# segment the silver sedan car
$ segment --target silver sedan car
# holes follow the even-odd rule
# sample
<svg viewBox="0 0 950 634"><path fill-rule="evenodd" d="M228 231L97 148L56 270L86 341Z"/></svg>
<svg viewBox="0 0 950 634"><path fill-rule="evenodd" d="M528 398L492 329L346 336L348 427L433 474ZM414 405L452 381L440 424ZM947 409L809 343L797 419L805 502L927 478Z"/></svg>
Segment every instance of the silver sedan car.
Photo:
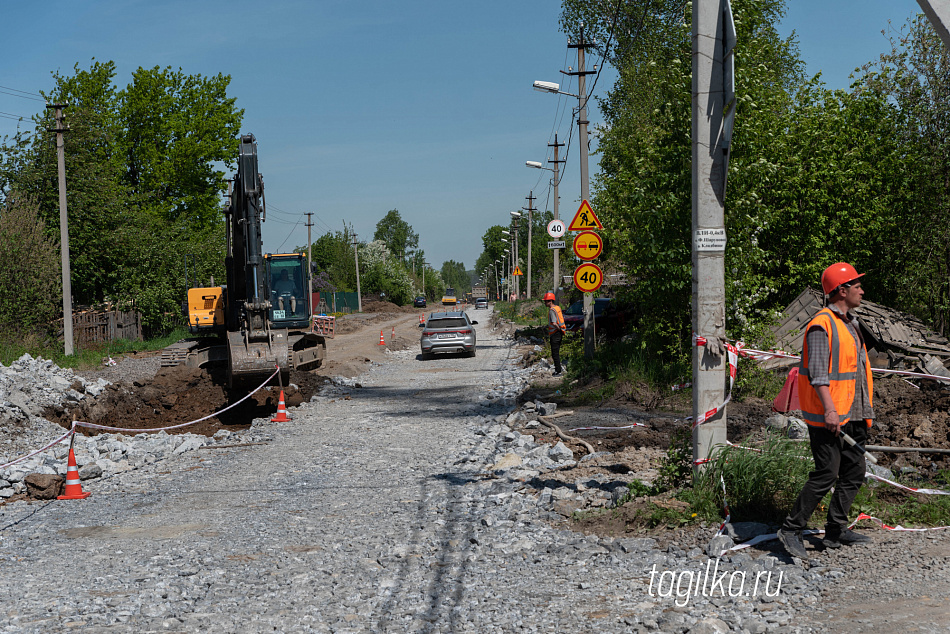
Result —
<svg viewBox="0 0 950 634"><path fill-rule="evenodd" d="M479 322L470 319L466 312L459 311L431 313L425 323L420 325L422 332L420 343L423 360L437 353L467 353L469 357L474 357L476 353L476 334L474 326Z"/></svg>

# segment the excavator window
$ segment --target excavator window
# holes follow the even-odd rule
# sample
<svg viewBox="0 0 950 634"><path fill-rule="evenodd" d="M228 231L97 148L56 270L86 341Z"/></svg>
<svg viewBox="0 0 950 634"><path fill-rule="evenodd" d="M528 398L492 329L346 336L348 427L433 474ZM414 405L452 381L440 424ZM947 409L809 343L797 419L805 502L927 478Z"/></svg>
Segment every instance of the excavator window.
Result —
<svg viewBox="0 0 950 634"><path fill-rule="evenodd" d="M274 258L269 261L271 303L272 307L272 319L276 321L284 319L299 319L307 316L309 311L307 298L304 293L304 272L305 260L298 258Z"/></svg>

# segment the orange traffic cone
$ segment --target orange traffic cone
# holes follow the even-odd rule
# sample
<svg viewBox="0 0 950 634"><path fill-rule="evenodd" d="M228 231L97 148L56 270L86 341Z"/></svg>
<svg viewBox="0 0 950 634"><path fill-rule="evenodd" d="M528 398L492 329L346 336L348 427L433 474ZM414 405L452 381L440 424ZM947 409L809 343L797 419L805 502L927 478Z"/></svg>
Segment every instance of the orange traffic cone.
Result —
<svg viewBox="0 0 950 634"><path fill-rule="evenodd" d="M393 325L392 329L391 340L393 340L395 336L395 328Z"/></svg>
<svg viewBox="0 0 950 634"><path fill-rule="evenodd" d="M385 345L385 343L383 335L383 331L381 329L380 334L380 340L378 345Z"/></svg>
<svg viewBox="0 0 950 634"><path fill-rule="evenodd" d="M57 499L62 500L84 499L90 496L92 492L83 492L80 479L78 472L78 467L74 452L72 447L70 447L68 457L68 462L64 496L60 495Z"/></svg>
<svg viewBox="0 0 950 634"><path fill-rule="evenodd" d="M281 390L278 405L277 412L274 418L271 419L271 422L289 422L292 420L287 414L285 403L284 394L283 390Z"/></svg>
<svg viewBox="0 0 950 634"><path fill-rule="evenodd" d="M419 318L419 322L420 324L424 324L424 314L420 314Z"/></svg>

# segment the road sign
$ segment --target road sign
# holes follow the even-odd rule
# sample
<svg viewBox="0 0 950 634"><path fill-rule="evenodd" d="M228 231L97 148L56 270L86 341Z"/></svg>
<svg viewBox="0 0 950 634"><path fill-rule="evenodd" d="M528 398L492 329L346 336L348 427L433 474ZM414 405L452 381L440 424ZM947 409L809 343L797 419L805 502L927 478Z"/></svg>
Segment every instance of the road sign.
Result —
<svg viewBox="0 0 950 634"><path fill-rule="evenodd" d="M593 292L599 289L602 285L604 276L602 271L597 265L590 262L585 262L575 269L573 278L574 284L577 289L583 292Z"/></svg>
<svg viewBox="0 0 950 634"><path fill-rule="evenodd" d="M523 272L521 271L520 267L515 267L514 271L512 273L513 276L522 276Z"/></svg>
<svg viewBox="0 0 950 634"><path fill-rule="evenodd" d="M603 226L599 219L593 211L588 201L584 199L568 227L568 231L581 231L595 229L603 229Z"/></svg>
<svg viewBox="0 0 950 634"><path fill-rule="evenodd" d="M598 257L601 253L603 249L603 240L599 235L592 231L584 231L577 235L573 242L573 250L576 256L583 260L592 260Z"/></svg>
<svg viewBox="0 0 950 634"><path fill-rule="evenodd" d="M559 238L564 236L567 230L563 220L559 219L554 219L547 224L547 233L553 238Z"/></svg>
<svg viewBox="0 0 950 634"><path fill-rule="evenodd" d="M550 249L562 249L566 247L566 241L549 241L546 246Z"/></svg>

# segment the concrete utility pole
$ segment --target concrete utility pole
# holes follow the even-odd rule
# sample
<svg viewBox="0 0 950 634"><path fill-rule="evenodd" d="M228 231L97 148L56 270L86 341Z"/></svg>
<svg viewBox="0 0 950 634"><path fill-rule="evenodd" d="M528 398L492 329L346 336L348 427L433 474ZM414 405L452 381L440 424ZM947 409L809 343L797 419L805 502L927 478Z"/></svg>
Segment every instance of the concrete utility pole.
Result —
<svg viewBox="0 0 950 634"><path fill-rule="evenodd" d="M313 291L312 282L312 247L311 228L313 225L311 216L314 214L311 212L304 214L308 216L308 223L305 225L308 229L308 244L307 248L308 270L308 287L311 298Z"/></svg>
<svg viewBox="0 0 950 634"><path fill-rule="evenodd" d="M360 275L358 259L358 243L357 236L354 232L353 238L354 254L355 258L356 274L357 285L358 305L358 312L362 312L361 294Z"/></svg>
<svg viewBox="0 0 950 634"><path fill-rule="evenodd" d="M512 223L512 273L519 267L520 261L518 245L518 231L519 225L518 220L516 217ZM520 298L520 276L512 275L513 279L513 287L516 300Z"/></svg>
<svg viewBox="0 0 950 634"><path fill-rule="evenodd" d="M61 247L61 261L64 326L64 355L69 356L74 355L74 347L71 288L71 274L67 207L65 169L64 140L63 134L66 129L64 125L64 110L69 104L46 105L46 109L55 109L57 158L58 164L58 178L60 217Z"/></svg>
<svg viewBox="0 0 950 634"><path fill-rule="evenodd" d="M589 200L589 184L588 161L589 148L588 135L586 76L590 74L596 74L597 70L587 71L585 65L585 53L587 48L592 48L596 44L586 40L584 34L584 25L582 24L578 43L569 43L568 48L577 48L577 71L560 71L564 74L578 77L579 116L578 121L579 131L581 194L583 200ZM592 359L594 354L593 307L593 298L591 293L584 293L584 356L588 359Z"/></svg>
<svg viewBox="0 0 950 634"><path fill-rule="evenodd" d="M560 163L564 163L564 160L559 160L559 148L565 145L558 142L557 132L553 143L547 145L554 148L554 159L547 162L554 164L553 171L553 194L554 198L553 215L554 220L559 219L559 195L558 191L559 183L559 169ZM561 284L559 260L560 249L554 249L553 260L553 280L554 284L552 289L559 303L560 297L559 289Z"/></svg>
<svg viewBox="0 0 950 634"><path fill-rule="evenodd" d="M918 0L918 3L946 47L950 48L950 12L950 0Z"/></svg>
<svg viewBox="0 0 950 634"><path fill-rule="evenodd" d="M528 238L527 247L528 251L527 260L527 297L529 300L532 296L532 268L531 264L532 256L533 212L537 210L533 207L533 203L536 199L533 195L533 189L526 198L529 202L527 207L521 208L528 211Z"/></svg>
<svg viewBox="0 0 950 634"><path fill-rule="evenodd" d="M734 99L729 95L735 34L728 0L696 0L693 5L692 34L692 262L693 269L692 324L693 332L707 339L706 347L693 346L693 417L699 423L693 430L693 462L709 458L715 448L726 443L726 414L724 405L729 379L727 359L721 342L725 339L724 255L725 251L724 199ZM721 409L706 421L701 418L716 407Z"/></svg>

